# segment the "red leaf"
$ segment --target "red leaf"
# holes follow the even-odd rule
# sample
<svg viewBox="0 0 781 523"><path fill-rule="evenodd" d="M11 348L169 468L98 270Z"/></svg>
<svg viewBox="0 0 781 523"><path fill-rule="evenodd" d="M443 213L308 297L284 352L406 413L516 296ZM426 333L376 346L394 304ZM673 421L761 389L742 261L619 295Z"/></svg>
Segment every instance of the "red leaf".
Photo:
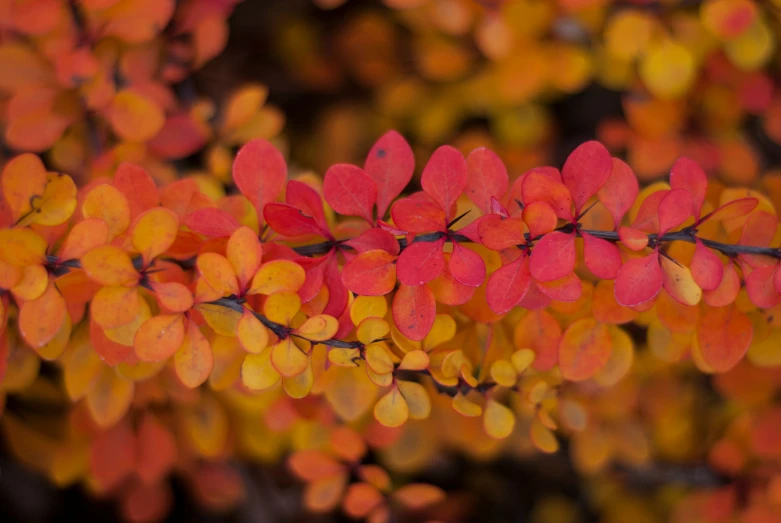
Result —
<svg viewBox="0 0 781 523"><path fill-rule="evenodd" d="M781 293L781 281L781 266L779 266L774 275L774 281L773 279L774 286L777 292Z"/></svg>
<svg viewBox="0 0 781 523"><path fill-rule="evenodd" d="M550 282L538 282L538 286L541 292L552 299L565 302L570 302L578 300L581 297L583 288L580 280L574 272L561 279Z"/></svg>
<svg viewBox="0 0 781 523"><path fill-rule="evenodd" d="M394 255L398 255L400 251L399 243L395 236L389 232L378 228L372 228L366 230L357 237L344 243L353 248L360 253L371 250L380 249L384 250Z"/></svg>
<svg viewBox="0 0 781 523"><path fill-rule="evenodd" d="M342 271L342 281L349 290L360 295L375 296L384 295L392 291L396 282L396 267L395 263L396 257L383 250L371 250L357 256L345 265Z"/></svg>
<svg viewBox="0 0 781 523"><path fill-rule="evenodd" d="M586 233L581 233L584 243L584 252L585 264L592 273L600 279L610 280L615 279L622 262L620 252L616 245L605 240Z"/></svg>
<svg viewBox="0 0 781 523"><path fill-rule="evenodd" d="M690 269L694 280L704 291L708 291L716 289L722 281L724 267L718 256L712 250L707 247L697 238L695 238L695 251L690 264Z"/></svg>
<svg viewBox="0 0 781 523"><path fill-rule="evenodd" d="M525 244L526 242L524 234L524 222L519 218L511 218L503 219L496 215L490 215L479 219L478 230L480 241L485 247L492 250L499 251L518 245Z"/></svg>
<svg viewBox="0 0 781 523"><path fill-rule="evenodd" d="M113 184L126 198L128 202L132 219L139 214L148 209L159 205L158 190L151 176L142 168L134 164L128 163L122 163L118 167L113 180Z"/></svg>
<svg viewBox="0 0 781 523"><path fill-rule="evenodd" d="M626 163L619 159L613 157L611 175L603 186L598 192L598 197L613 217L614 221L614 227L619 228L623 217L635 202L638 192L638 184L636 175Z"/></svg>
<svg viewBox="0 0 781 523"><path fill-rule="evenodd" d="M449 221L451 208L464 191L467 181L467 164L462 154L452 146L441 146L433 153L425 167L421 176L421 185L424 191L431 199L445 211L447 217Z"/></svg>
<svg viewBox="0 0 781 523"><path fill-rule="evenodd" d="M453 250L449 262L449 271L456 280L465 285L472 287L477 287L481 285L485 279L486 273L485 263L481 257L473 251L462 246L457 242L453 242Z"/></svg>
<svg viewBox="0 0 781 523"><path fill-rule="evenodd" d="M444 210L433 203L411 198L405 198L394 203L391 212L395 225L405 231L412 233L419 233L437 231L443 232L447 230L446 214Z"/></svg>
<svg viewBox="0 0 781 523"><path fill-rule="evenodd" d="M341 273L338 263L337 257L334 251L330 251L332 252L327 256L327 260L324 264L323 281L328 291L329 300L322 313L337 318L341 316L347 305L349 297L349 293L342 280Z"/></svg>
<svg viewBox="0 0 781 523"><path fill-rule="evenodd" d="M533 278L540 281L552 281L560 279L566 276L574 270L576 259L575 234L557 231L546 235L536 244L532 251L530 262L530 271Z"/></svg>
<svg viewBox="0 0 781 523"><path fill-rule="evenodd" d="M313 188L305 183L296 180L292 180L287 183L285 198L286 203L302 211L306 216L310 216L323 231L328 231L329 227L326 220L321 195Z"/></svg>
<svg viewBox="0 0 781 523"><path fill-rule="evenodd" d="M531 238L536 238L553 231L556 227L558 219L555 212L547 202L532 202L525 207L522 214L523 220L528 227Z"/></svg>
<svg viewBox="0 0 781 523"><path fill-rule="evenodd" d="M196 210L185 216L183 223L193 231L202 235L215 238L221 238L230 237L233 232L241 226L236 219L226 212L220 209L207 207Z"/></svg>
<svg viewBox="0 0 781 523"><path fill-rule="evenodd" d="M441 274L444 266L444 260L443 247L445 243L445 237L433 242L415 242L406 247L402 252L397 261L397 273L399 281L406 285L417 286L432 280Z"/></svg>
<svg viewBox="0 0 781 523"><path fill-rule="evenodd" d="M778 265L772 265L759 267L752 271L746 279L746 290L750 299L757 307L764 308L770 308L781 302L781 296L775 288L774 283L774 277Z"/></svg>
<svg viewBox="0 0 781 523"><path fill-rule="evenodd" d="M373 224L372 210L377 198L377 188L372 178L365 174L363 170L358 167L347 164L337 164L329 168L325 175L323 189L325 199L332 208L338 213L345 216L359 216Z"/></svg>
<svg viewBox="0 0 781 523"><path fill-rule="evenodd" d="M268 203L274 201L283 189L287 175L287 166L281 153L268 141L261 139L255 139L244 145L238 152L234 160L232 171L233 180L240 192L245 195L256 209L260 221L264 215L264 206Z"/></svg>
<svg viewBox="0 0 781 523"><path fill-rule="evenodd" d="M415 162L413 153L409 145L399 133L391 130L382 136L371 149L367 157L364 167L365 173L374 180L377 188L377 216L382 218L393 201L403 190L410 181L413 175Z"/></svg>
<svg viewBox="0 0 781 523"><path fill-rule="evenodd" d="M659 232L659 236L663 236L668 231L679 226L687 220L692 214L692 201L691 196L686 189L673 189L666 194L659 202L658 208Z"/></svg>
<svg viewBox="0 0 781 523"><path fill-rule="evenodd" d="M596 141L588 141L577 147L568 157L561 171L562 181L569 190L578 213L589 199L594 196L610 177L612 169L612 159L607 149L600 143Z"/></svg>
<svg viewBox="0 0 781 523"><path fill-rule="evenodd" d="M670 178L670 185L672 189L684 189L690 194L692 205L692 214L699 220L702 207L706 197L707 191L707 178L702 168L693 160L687 157L681 157L676 162L671 169Z"/></svg>
<svg viewBox="0 0 781 523"><path fill-rule="evenodd" d="M517 305L523 298L529 289L531 278L529 270L528 258L523 255L509 264L505 265L496 271L489 277L486 289L486 300L491 310L498 314L505 313Z"/></svg>
<svg viewBox="0 0 781 523"><path fill-rule="evenodd" d="M393 297L392 314L395 325L404 336L415 341L420 341L429 333L436 317L436 304L433 293L426 285L410 286L401 284Z"/></svg>
<svg viewBox="0 0 781 523"><path fill-rule="evenodd" d="M661 288L663 281L663 273L658 260L659 254L655 251L647 256L630 260L623 264L619 270L615 282L615 296L618 303L625 306L632 306L642 304L655 297Z"/></svg>
<svg viewBox="0 0 781 523"><path fill-rule="evenodd" d="M748 317L733 306L721 308L712 308L706 311L700 318L697 330L697 340L702 357L706 364L716 372L726 372L737 364L743 357L749 348L753 333L753 327L751 321Z"/></svg>
<svg viewBox="0 0 781 523"><path fill-rule="evenodd" d="M310 234L321 236L327 238L332 238L330 232L325 230L318 226L313 218L304 214L301 210L288 204L274 203L269 203L263 209L265 220L272 229L281 235L293 237Z"/></svg>
<svg viewBox="0 0 781 523"><path fill-rule="evenodd" d="M748 197L728 202L716 209L701 219L700 223L704 222L707 220L729 220L745 216L754 210L759 203L756 198Z"/></svg>
<svg viewBox="0 0 781 523"><path fill-rule="evenodd" d="M572 197L568 189L563 183L552 180L543 174L533 171L525 176L522 186L523 203L527 205L536 202L546 202L552 207L558 217L569 221L573 221L573 216L571 211Z"/></svg>
<svg viewBox="0 0 781 523"><path fill-rule="evenodd" d="M470 200L485 214L493 213L492 204L492 198L500 199L507 192L509 184L507 171L501 159L491 150L484 148L479 148L472 151L467 158L467 165L468 169L466 187L466 193Z"/></svg>

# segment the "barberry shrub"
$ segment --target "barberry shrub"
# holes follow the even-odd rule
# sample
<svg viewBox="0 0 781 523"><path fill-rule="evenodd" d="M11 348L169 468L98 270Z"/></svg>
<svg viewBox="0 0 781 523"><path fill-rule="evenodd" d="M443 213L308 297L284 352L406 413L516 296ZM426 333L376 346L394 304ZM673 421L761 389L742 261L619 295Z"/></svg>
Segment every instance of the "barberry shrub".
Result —
<svg viewBox="0 0 781 523"><path fill-rule="evenodd" d="M449 145L438 148L421 168L420 191L405 194L416 170L413 152L402 136L390 130L373 145L363 166L337 164L322 179L289 177L285 157L268 141L256 138L240 148L232 164L232 181L240 194L214 197L189 178L158 185L141 166L122 162L110 178L99 178L79 189L69 175L48 171L40 158L27 152L11 159L2 170L0 220L0 388L4 398L73 404L55 430L43 431L9 407L0 418L10 449L61 486L83 481L95 494L117 496L129 521L152 521L165 516L171 497L167 476L182 473L204 504L220 510L241 499L243 486L230 458L280 459L292 445L289 467L306 485L303 501L313 512L342 508L349 516L382 523L410 510L436 516L446 493L432 484L401 482L368 457L370 449L384 454L391 467L420 459L412 448L422 438L484 456L495 455L502 439L542 453L557 453L562 438L572 440L575 464L588 473L612 461L635 464L648 460L649 443L638 427L595 406L634 374L637 344L649 346L661 362L691 362L701 373L730 376L720 387L745 388L745 354L757 366L776 366L781 281L778 220L769 199L751 190L713 187L698 164L685 156L674 163L668 179L640 190L632 168L594 140L576 147L561 168L539 167L511 179L498 155L482 147L466 155ZM715 463L739 472L750 457L739 443L726 439L713 448ZM776 410L754 421L755 452L775 453ZM723 498L735 505L734 492L717 491L704 504ZM429 421L459 428L438 436ZM41 372L44 368L57 370L54 383ZM644 341L631 325L647 327Z"/></svg>

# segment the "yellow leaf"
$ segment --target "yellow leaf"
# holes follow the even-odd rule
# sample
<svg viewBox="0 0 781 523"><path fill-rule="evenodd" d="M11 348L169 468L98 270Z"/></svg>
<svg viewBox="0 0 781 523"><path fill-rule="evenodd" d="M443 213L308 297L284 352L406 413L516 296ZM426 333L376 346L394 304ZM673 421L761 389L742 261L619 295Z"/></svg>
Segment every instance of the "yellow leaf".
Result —
<svg viewBox="0 0 781 523"><path fill-rule="evenodd" d="M69 316L66 314L62 323L59 329L53 338L44 345L36 349L37 352L42 359L52 361L50 360L55 360L61 356L67 347L71 334L72 328L72 324Z"/></svg>
<svg viewBox="0 0 781 523"><path fill-rule="evenodd" d="M452 398L452 407L461 414L468 417L476 417L482 415L482 407L472 402L459 392Z"/></svg>
<svg viewBox="0 0 781 523"><path fill-rule="evenodd" d="M358 326L356 333L358 340L367 345L377 340L385 338L390 331L390 326L385 320L374 317L370 317L363 320Z"/></svg>
<svg viewBox="0 0 781 523"><path fill-rule="evenodd" d="M141 325L152 316L150 308L145 299L138 298L138 311L134 319L128 323L114 328L105 328L104 333L107 338L116 343L127 346L133 346L134 339L137 332ZM94 320L95 310L92 308ZM95 301L93 300L92 306L95 307Z"/></svg>
<svg viewBox="0 0 781 523"><path fill-rule="evenodd" d="M292 398L298 399L308 396L314 384L314 374L312 368L311 359L309 362L305 370L294 377L284 377L282 380L284 390Z"/></svg>
<svg viewBox="0 0 781 523"><path fill-rule="evenodd" d="M394 368L394 364L386 344L383 342L378 342L367 345L365 353L366 361L369 367L375 372L379 374L388 374L393 372Z"/></svg>
<svg viewBox="0 0 781 523"><path fill-rule="evenodd" d="M393 373L385 373L381 374L374 371L371 367L367 365L366 372L371 381L379 387L387 387L393 384L393 380L394 378Z"/></svg>
<svg viewBox="0 0 781 523"><path fill-rule="evenodd" d="M537 448L543 452L548 453L553 453L557 451L559 447L559 445L552 431L543 424L540 420L535 418L532 422L530 432L530 436L532 441Z"/></svg>
<svg viewBox="0 0 781 523"><path fill-rule="evenodd" d="M360 353L358 348L334 348L329 351L328 356L329 361L335 365L341 366L354 367L358 365L357 362L360 358Z"/></svg>
<svg viewBox="0 0 781 523"><path fill-rule="evenodd" d="M263 264L254 276L248 294L260 294L269 295L283 291L297 292L303 286L306 276L304 269L299 265L289 260L274 260L267 263Z"/></svg>
<svg viewBox="0 0 781 523"><path fill-rule="evenodd" d="M288 337L271 347L271 361L277 371L284 377L292 377L297 375L304 371L308 365L309 359L307 355L293 343L292 339Z"/></svg>
<svg viewBox="0 0 781 523"><path fill-rule="evenodd" d="M497 360L492 365L490 371L491 376L497 384L509 388L514 386L517 380L517 377L515 369L512 363L507 360Z"/></svg>
<svg viewBox="0 0 781 523"><path fill-rule="evenodd" d="M449 341L455 336L456 330L456 324L454 319L450 316L446 314L437 314L433 326L422 342L423 349L427 352L440 345Z"/></svg>
<svg viewBox="0 0 781 523"><path fill-rule="evenodd" d="M134 386L132 382L121 377L110 367L104 366L96 378L86 397L87 406L94 421L101 427L110 427L119 421L127 411L133 398Z"/></svg>
<svg viewBox="0 0 781 523"><path fill-rule="evenodd" d="M326 373L325 395L327 400L338 416L346 421L353 421L361 417L374 403L378 388L370 379L367 374L364 362L359 361L358 365L350 367L336 366L331 367Z"/></svg>
<svg viewBox="0 0 781 523"><path fill-rule="evenodd" d="M487 434L492 437L498 439L502 439L508 437L512 432L515 425L515 416L509 408L489 397L486 403L483 418L483 426Z"/></svg>
<svg viewBox="0 0 781 523"><path fill-rule="evenodd" d="M199 304L196 308L200 311L208 325L218 334L222 336L232 337L236 337L238 329L238 323L242 317L241 313L223 306L210 304Z"/></svg>
<svg viewBox="0 0 781 523"><path fill-rule="evenodd" d="M428 354L422 350L415 350L405 354L400 363L399 368L401 370L423 370L429 367L430 361Z"/></svg>
<svg viewBox="0 0 781 523"><path fill-rule="evenodd" d="M598 383L604 387L612 387L622 379L630 370L633 362L634 350L632 339L627 332L616 326L609 326L612 342L612 351L610 357L604 367L597 372L593 379Z"/></svg>
<svg viewBox="0 0 781 523"><path fill-rule="evenodd" d="M677 99L684 95L690 88L695 78L696 74L694 59L689 50L682 45L670 40L664 40L656 44L651 45L642 59L639 68L639 74L645 85L652 94L663 100Z"/></svg>
<svg viewBox="0 0 781 523"><path fill-rule="evenodd" d="M117 328L130 323L138 317L142 300L136 287L111 286L113 287L102 287L94 296L90 306L91 316L96 323L104 328L109 329Z"/></svg>
<svg viewBox="0 0 781 523"><path fill-rule="evenodd" d="M47 184L41 197L33 199L33 210L26 218L19 222L20 225L38 224L45 226L57 226L63 224L72 216L77 204L77 189L75 184L69 176L57 173L48 173L47 178Z"/></svg>
<svg viewBox="0 0 781 523"><path fill-rule="evenodd" d="M288 326L301 307L301 301L299 296L295 292L289 291L280 291L269 296L266 300L263 307L264 315L271 321L283 325Z"/></svg>
<svg viewBox="0 0 781 523"><path fill-rule="evenodd" d="M41 296L48 286L48 272L42 265L36 264L24 267L22 278L11 290L12 293L17 300L25 301L34 300Z"/></svg>
<svg viewBox="0 0 781 523"><path fill-rule="evenodd" d="M397 386L407 403L410 417L414 419L426 419L430 414L431 408L431 404L429 396L424 387L420 383L405 381L398 381Z"/></svg>
<svg viewBox="0 0 781 523"><path fill-rule="evenodd" d="M534 362L536 355L533 350L524 348L516 351L512 354L511 359L512 364L517 374L522 374Z"/></svg>
<svg viewBox="0 0 781 523"><path fill-rule="evenodd" d="M695 305L699 303L702 297L702 290L693 279L691 272L689 268L674 262L665 257L661 257L660 260L663 271L664 285L665 290L677 301L686 305Z"/></svg>
<svg viewBox="0 0 781 523"><path fill-rule="evenodd" d="M336 333L339 327L338 320L331 316L321 314L309 318L300 326L294 332L302 336L308 340L315 341L323 341L331 339Z"/></svg>
<svg viewBox="0 0 781 523"><path fill-rule="evenodd" d="M264 390L276 384L280 379L280 374L273 366L270 359L272 347L267 347L257 354L248 354L244 359L241 369L241 375L243 384L248 388L252 390Z"/></svg>
<svg viewBox="0 0 781 523"><path fill-rule="evenodd" d="M354 325L360 325L363 320L370 317L380 318L384 318L388 312L387 299L383 296L357 296L350 309L350 317Z"/></svg>
<svg viewBox="0 0 781 523"><path fill-rule="evenodd" d="M725 53L736 67L744 71L754 71L764 66L772 56L776 45L774 34L765 21L758 18L751 27L738 37L724 44Z"/></svg>
<svg viewBox="0 0 781 523"><path fill-rule="evenodd" d="M236 335L242 347L248 352L255 354L259 354L268 344L268 332L259 319L257 319L251 310L245 309L243 314L237 325Z"/></svg>
<svg viewBox="0 0 781 523"><path fill-rule="evenodd" d="M398 388L395 385L389 392L378 401L374 408L374 417L383 425L389 427L396 427L405 423L409 416L409 409L407 403Z"/></svg>

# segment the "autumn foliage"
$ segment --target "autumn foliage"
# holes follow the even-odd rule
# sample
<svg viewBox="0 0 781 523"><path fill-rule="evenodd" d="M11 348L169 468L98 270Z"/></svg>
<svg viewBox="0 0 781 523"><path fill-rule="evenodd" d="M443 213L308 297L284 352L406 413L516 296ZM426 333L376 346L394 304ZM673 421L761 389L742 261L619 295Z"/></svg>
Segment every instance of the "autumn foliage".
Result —
<svg viewBox="0 0 781 523"><path fill-rule="evenodd" d="M766 136L778 142L779 94L767 66L775 44L768 8L748 0L707 0L694 14L659 3L660 12L632 8L603 12L611 2L450 2L385 0L394 14L432 40L421 46L419 73L426 82L491 86L481 108L492 114L493 136L456 136L455 145L433 146L463 113L466 90L448 94L443 112L417 114L413 100L434 100L434 91L389 72L379 105L405 109L383 121L413 128L411 142L386 125L361 162L331 164L320 176L299 169L278 136L285 121L262 85L243 85L218 102L189 94L189 77L222 51L227 41L227 21L237 1L53 1L0 3L0 91L4 149L0 182L0 429L10 454L61 488L80 483L92 496L115 499L128 522L160 522L172 508L171 476L180 477L198 503L214 511L231 510L247 496L241 463L282 463L300 481L305 509L371 521L462 521L475 511L463 497L417 474L444 452L460 453L477 462L512 456L564 455L577 473L594 481L591 502L607 520L767 523L781 518L781 373L781 230L776 210L781 201L778 175L762 177L745 136L735 132L741 119L759 115ZM503 111L581 89L591 80L643 94L625 98L625 121L606 120L557 167L546 165L548 145L534 141L548 134L536 108L515 120ZM640 500L614 473L636 474L662 463L704 463L710 483L693 480ZM321 88L338 76L331 64L293 45L300 82ZM577 19L604 41L598 52L545 30L566 17ZM469 40L490 63L482 76L457 44L432 30L428 24L448 35ZM725 78L740 92L737 113L715 123L727 94L714 87ZM367 81L385 70L366 58L350 73ZM687 98L705 103L701 126L688 126ZM533 521L556 521L562 505L555 502ZM344 2L320 0L316 4L331 9Z"/></svg>

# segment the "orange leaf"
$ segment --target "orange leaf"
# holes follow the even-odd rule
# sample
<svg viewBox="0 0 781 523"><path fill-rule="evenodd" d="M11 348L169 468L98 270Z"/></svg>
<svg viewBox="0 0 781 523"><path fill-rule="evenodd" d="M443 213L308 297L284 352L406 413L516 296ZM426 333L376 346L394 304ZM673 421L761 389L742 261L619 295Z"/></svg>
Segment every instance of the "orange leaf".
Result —
<svg viewBox="0 0 781 523"><path fill-rule="evenodd" d="M263 325L255 316L251 310L245 309L241 318L238 323L236 335L242 347L248 352L255 354L259 354L267 346L269 337L267 329Z"/></svg>
<svg viewBox="0 0 781 523"><path fill-rule="evenodd" d="M41 264L44 262L47 246L46 241L30 229L0 229L0 260L11 265L22 267L35 264Z"/></svg>
<svg viewBox="0 0 781 523"><path fill-rule="evenodd" d="M50 282L45 292L35 300L25 302L20 306L18 324L20 332L26 343L34 348L40 348L47 344L56 336L66 319L67 314L65 300L52 282Z"/></svg>
<svg viewBox="0 0 781 523"><path fill-rule="evenodd" d="M160 305L164 308L172 312L184 312L193 307L193 296L191 291L184 285L178 282L151 282L150 284Z"/></svg>
<svg viewBox="0 0 781 523"><path fill-rule="evenodd" d="M571 324L563 334L559 347L559 366L564 379L572 381L582 381L590 378L606 364L610 357L612 349L612 341L607 326L600 324L593 318L583 318Z"/></svg>
<svg viewBox="0 0 781 523"><path fill-rule="evenodd" d="M47 181L47 174L46 169L37 155L27 153L15 157L6 164L0 177L2 192L11 212L13 221L15 222L32 212L35 201L43 196ZM3 57L0 47L0 59Z"/></svg>
<svg viewBox="0 0 781 523"><path fill-rule="evenodd" d="M103 328L116 328L132 322L138 315L141 309L141 303L142 299L135 287L110 286L112 287L103 287L94 295L90 309L93 320Z"/></svg>
<svg viewBox="0 0 781 523"><path fill-rule="evenodd" d="M197 325L193 321L189 321L183 342L174 357L174 367L177 375L186 387L195 388L204 383L209 377L214 366L214 356L210 344Z"/></svg>
<svg viewBox="0 0 781 523"><path fill-rule="evenodd" d="M144 262L144 266L148 266L154 258L165 252L173 243L177 235L179 224L178 216L169 209L159 207L148 210L137 216L130 228L130 234L133 246L142 255Z"/></svg>
<svg viewBox="0 0 781 523"><path fill-rule="evenodd" d="M726 372L737 364L746 352L751 343L753 331L752 321L734 306L719 308L709 308L700 318L697 330L697 341L702 357L706 364L716 372Z"/></svg>
<svg viewBox="0 0 781 523"><path fill-rule="evenodd" d="M106 222L109 228L109 240L113 239L125 231L130 223L130 209L127 198L118 190L114 186L104 184L91 189L87 194L82 205L82 212L85 218L99 218Z"/></svg>
<svg viewBox="0 0 781 523"><path fill-rule="evenodd" d="M165 122L165 118L162 108L151 99L131 89L125 89L115 96L107 112L107 117L114 131L121 139L132 142L145 142L154 137L162 128Z"/></svg>
<svg viewBox="0 0 781 523"><path fill-rule="evenodd" d="M109 230L108 225L102 219L96 218L88 218L74 225L67 237L59 253L59 259L64 261L68 260L79 259L87 252L99 246L106 244L108 240Z"/></svg>
<svg viewBox="0 0 781 523"><path fill-rule="evenodd" d="M237 275L241 289L245 289L249 283L253 278L261 265L262 249L256 233L248 227L245 226L238 229L233 233L228 241L226 251L226 256L233 266Z"/></svg>
<svg viewBox="0 0 781 523"><path fill-rule="evenodd" d="M89 277L97 283L107 286L128 286L136 284L140 277L128 254L120 248L112 245L105 245L93 249L85 254L81 260L82 267Z"/></svg>
<svg viewBox="0 0 781 523"><path fill-rule="evenodd" d="M137 332L134 339L134 350L140 360L153 362L165 360L174 354L182 344L185 333L183 314L162 314L151 318L144 323Z"/></svg>
<svg viewBox="0 0 781 523"><path fill-rule="evenodd" d="M337 319L327 315L317 315L309 318L293 332L302 336L308 340L315 341L323 341L328 340L334 337L339 327L339 324Z"/></svg>
<svg viewBox="0 0 781 523"><path fill-rule="evenodd" d="M306 370L309 361L309 357L293 343L292 339L288 337L287 339L281 341L272 347L271 352L271 362L276 370L284 377L292 377L297 375Z"/></svg>
<svg viewBox="0 0 781 523"><path fill-rule="evenodd" d="M206 281L209 285L223 296L235 295L239 293L237 278L234 268L227 258L219 254L211 252L206 252L198 256L196 264L199 273Z"/></svg>
<svg viewBox="0 0 781 523"><path fill-rule="evenodd" d="M411 510L418 510L438 503L445 499L445 492L438 487L428 484L421 483L417 484L409 484L400 488L393 493L394 500Z"/></svg>

